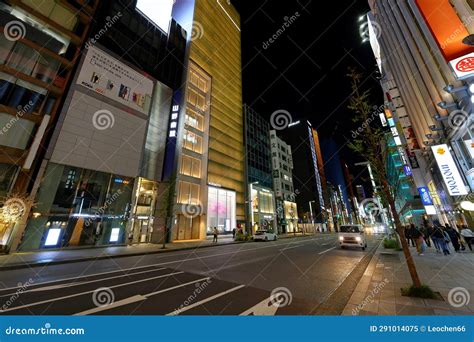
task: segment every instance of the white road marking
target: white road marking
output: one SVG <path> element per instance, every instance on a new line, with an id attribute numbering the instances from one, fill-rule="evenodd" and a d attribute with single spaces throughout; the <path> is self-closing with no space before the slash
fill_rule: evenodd
<path id="1" fill-rule="evenodd" d="M 330 248 L 326 250 L 319 253 L 317 254 L 320 255 L 326 253 L 336 248 L 337 247 L 333 247 L 331 248 Z"/>
<path id="2" fill-rule="evenodd" d="M 114 302 L 111 304 L 97 307 L 74 314 L 74 316 L 77 316 L 88 315 L 118 307 L 130 304 L 137 302 L 146 300 L 147 298 L 141 295 L 134 295 L 136 296 L 129 297 L 125 299 Z"/>
<path id="3" fill-rule="evenodd" d="M 159 271 L 167 268 L 156 268 L 156 269 L 137 272 L 125 274 L 109 277 L 74 283 L 68 283 L 42 287 L 34 288 L 30 290 L 26 290 L 21 292 L 21 294 L 31 292 L 35 292 L 48 291 L 62 289 L 81 285 L 113 279 L 118 278 L 136 275 L 139 274 L 148 273 L 154 271 Z M 0 297 L 5 297 L 10 296 L 16 293 L 17 292 L 11 293 L 5 295 L 1 295 Z"/>
<path id="4" fill-rule="evenodd" d="M 180 314 L 191 309 L 206 303 L 215 299 L 223 296 L 240 289 L 245 287 L 245 285 L 240 285 L 222 292 L 192 304 L 182 308 L 176 310 L 172 312 L 167 314 L 167 316 L 175 316 Z"/>
<path id="5" fill-rule="evenodd" d="M 87 291 L 59 297 L 55 298 L 51 298 L 46 300 L 23 305 L 9 308 L 1 311 L 2 313 L 7 312 L 13 311 L 38 305 L 48 303 L 65 299 L 72 298 L 91 293 L 92 293 L 97 289 Z M 111 289 L 129 285 L 143 282 L 151 280 L 184 273 L 183 271 L 178 271 L 180 272 L 175 272 L 167 274 L 149 278 L 139 280 L 121 284 L 110 286 L 107 288 Z"/>
<path id="6" fill-rule="evenodd" d="M 152 296 L 166 292 L 182 287 L 195 283 L 203 281 L 207 281 L 212 278 L 208 277 L 204 277 L 206 278 L 203 278 L 192 281 L 178 285 L 172 287 L 146 294 L 145 296 L 147 297 Z"/>
<path id="7" fill-rule="evenodd" d="M 292 246 L 281 249 L 279 250 L 282 251 L 295 248 L 300 247 L 303 245 L 298 245 L 296 246 Z"/>
<path id="8" fill-rule="evenodd" d="M 113 303 L 113 304 L 95 308 L 91 309 L 78 313 L 73 315 L 86 315 L 95 313 L 126 305 L 136 302 L 145 300 L 149 297 L 166 292 L 172 291 L 172 290 L 193 284 L 198 282 L 205 281 L 210 279 L 210 277 L 205 277 L 207 278 L 202 278 L 185 283 L 184 283 L 164 289 L 143 295 L 136 295 Z"/>
<path id="9" fill-rule="evenodd" d="M 280 245 L 284 245 L 284 243 L 280 244 L 276 243 L 271 245 L 241 250 L 202 256 L 195 257 L 166 262 L 130 267 L 132 268 L 119 269 L 112 271 L 102 272 L 85 275 L 81 276 L 65 278 L 60 278 L 56 280 L 41 282 L 36 283 L 30 286 L 35 286 L 49 284 L 64 281 L 78 279 L 95 276 L 102 275 L 119 272 L 123 272 L 131 270 L 135 270 L 149 267 L 153 267 L 167 265 L 171 264 L 191 261 L 228 255 L 234 255 L 239 253 L 252 251 L 269 248 L 280 247 Z M 305 241 L 311 242 L 315 240 L 320 240 L 322 237 L 305 240 L 300 246 L 306 245 Z M 21 288 L 18 286 L 14 287 L 4 288 L 0 289 L 0 291 L 4 291 L 9 290 Z M 162 255 L 158 257 L 168 257 L 171 255 Z M 182 254 L 177 255 L 182 257 Z M 221 247 L 225 245 L 219 246 Z"/>
<path id="10" fill-rule="evenodd" d="M 270 297 L 266 299 L 264 299 L 264 300 L 245 311 L 240 314 L 239 316 L 247 316 L 251 315 L 260 316 L 274 316 L 276 313 L 279 307 L 276 305 L 272 305 L 272 298 Z"/>
<path id="11" fill-rule="evenodd" d="M 109 271 L 90 274 L 88 275 L 84 275 L 66 278 L 61 278 L 61 279 L 42 282 L 37 282 L 39 283 L 34 282 L 29 286 L 36 286 L 54 283 L 63 281 L 72 280 L 76 280 L 84 278 L 108 274 L 140 269 L 148 267 L 152 267 L 155 265 L 143 265 L 125 269 L 118 269 L 113 271 Z M 21 286 L 14 286 L 16 287 L 2 288 L 1 287 L 0 291 L 5 291 L 19 288 Z M 134 273 L 126 273 L 123 275 L 131 275 Z M 165 268 L 160 268 L 160 270 L 164 269 Z M 153 269 L 152 271 L 156 270 L 157 269 Z"/>

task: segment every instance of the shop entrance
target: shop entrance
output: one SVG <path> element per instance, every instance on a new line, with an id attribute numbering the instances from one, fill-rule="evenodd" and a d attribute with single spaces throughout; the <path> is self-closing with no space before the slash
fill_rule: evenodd
<path id="1" fill-rule="evenodd" d="M 158 185 L 156 182 L 140 178 L 139 180 L 137 192 L 137 198 L 134 210 L 134 220 L 132 228 L 132 243 L 148 243 L 152 242 L 153 224 L 153 215 L 156 205 Z"/>

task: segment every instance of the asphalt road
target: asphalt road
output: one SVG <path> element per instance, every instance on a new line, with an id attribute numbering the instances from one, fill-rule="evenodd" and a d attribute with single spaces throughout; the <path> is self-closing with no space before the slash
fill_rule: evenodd
<path id="1" fill-rule="evenodd" d="M 332 294 L 344 285 L 344 281 L 379 241 L 376 237 L 368 237 L 369 248 L 365 251 L 358 249 L 339 249 L 335 235 L 320 235 L 265 242 L 217 246 L 216 247 L 159 254 L 102 260 L 7 271 L 2 272 L 0 286 L 0 309 L 4 315 L 88 315 L 92 314 L 121 315 L 263 315 L 300 315 L 318 313 L 317 308 L 328 302 Z"/>

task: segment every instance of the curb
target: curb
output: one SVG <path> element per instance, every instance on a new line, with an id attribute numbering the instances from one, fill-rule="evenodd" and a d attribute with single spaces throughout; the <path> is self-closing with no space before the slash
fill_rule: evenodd
<path id="1" fill-rule="evenodd" d="M 230 243 L 210 245 L 200 246 L 186 247 L 171 249 L 160 249 L 151 251 L 143 252 L 130 253 L 111 255 L 104 255 L 92 257 L 88 257 L 78 258 L 47 261 L 48 262 L 42 261 L 9 265 L 5 266 L 0 266 L 0 272 L 3 271 L 15 270 L 28 268 L 49 266 L 82 262 L 100 260 L 119 258 L 128 257 L 132 257 L 149 255 L 181 251 L 196 249 L 200 249 L 214 247 L 223 246 L 246 243 L 241 241 L 228 242 Z"/>

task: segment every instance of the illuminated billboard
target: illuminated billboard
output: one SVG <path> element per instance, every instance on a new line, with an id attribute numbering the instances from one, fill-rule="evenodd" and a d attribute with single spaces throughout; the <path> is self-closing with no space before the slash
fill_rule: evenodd
<path id="1" fill-rule="evenodd" d="M 466 28 L 465 24 L 458 15 L 449 0 L 415 0 L 416 3 L 440 49 L 446 61 L 450 64 L 458 78 L 466 77 L 474 72 L 474 58 L 470 55 L 474 52 L 474 48 L 463 43 L 462 40 L 470 34 Z"/>
<path id="2" fill-rule="evenodd" d="M 449 193 L 452 196 L 456 196 L 467 195 L 468 192 L 457 167 L 447 145 L 445 143 L 440 145 L 434 146 L 431 147 L 440 171 Z"/>

